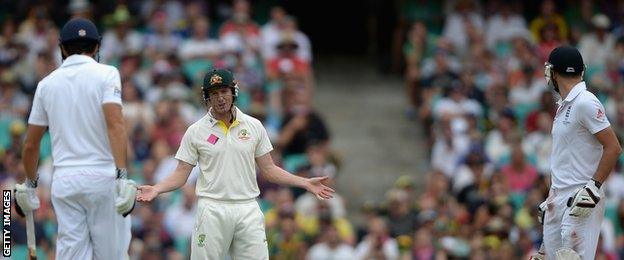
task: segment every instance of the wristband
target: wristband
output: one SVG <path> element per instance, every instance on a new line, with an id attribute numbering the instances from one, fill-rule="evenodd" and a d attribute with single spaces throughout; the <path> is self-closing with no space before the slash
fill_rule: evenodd
<path id="1" fill-rule="evenodd" d="M 39 176 L 38 176 L 33 180 L 31 180 L 27 178 L 25 182 L 26 186 L 30 188 L 37 188 L 38 184 L 38 182 Z"/>
<path id="2" fill-rule="evenodd" d="M 119 179 L 126 179 L 128 174 L 128 173 L 126 168 L 117 168 L 116 171 L 116 178 Z"/>
<path id="3" fill-rule="evenodd" d="M 595 186 L 599 189 L 601 188 L 602 185 L 603 184 L 598 181 L 592 178 L 591 180 L 593 181 Z"/>

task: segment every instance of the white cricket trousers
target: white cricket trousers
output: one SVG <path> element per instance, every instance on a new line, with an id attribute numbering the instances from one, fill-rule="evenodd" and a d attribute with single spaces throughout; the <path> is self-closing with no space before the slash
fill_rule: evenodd
<path id="1" fill-rule="evenodd" d="M 125 218 L 118 214 L 114 205 L 115 195 L 115 178 L 111 171 L 107 176 L 92 170 L 84 170 L 60 173 L 56 171 L 52 182 L 51 195 L 52 202 L 58 223 L 58 232 L 56 244 L 56 260 L 73 260 L 77 259 L 86 260 L 92 259 L 99 260 L 121 260 L 128 259 L 128 250 L 131 237 L 130 214 Z"/>
<path id="2" fill-rule="evenodd" d="M 236 201 L 223 201 L 200 197 L 198 200 L 198 208 L 195 222 L 195 226 L 191 242 L 191 259 L 196 260 L 222 260 L 227 252 L 235 260 L 249 259 L 260 260 L 268 259 L 268 250 L 265 229 L 264 216 L 256 200 Z"/>
<path id="3" fill-rule="evenodd" d="M 596 252 L 600 231 L 605 209 L 604 203 L 605 195 L 601 190 L 601 200 L 592 211 L 590 216 L 584 219 L 568 215 L 571 208 L 567 206 L 568 199 L 573 196 L 577 190 L 584 186 L 574 186 L 562 189 L 555 189 L 551 188 L 547 200 L 548 209 L 545 214 L 543 231 L 546 259 L 556 259 L 556 251 L 562 247 L 572 249 L 580 255 L 582 260 L 593 260 Z"/>

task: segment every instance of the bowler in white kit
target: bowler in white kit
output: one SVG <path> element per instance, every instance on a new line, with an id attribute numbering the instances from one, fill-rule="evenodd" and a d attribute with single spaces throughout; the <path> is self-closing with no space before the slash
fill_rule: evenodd
<path id="1" fill-rule="evenodd" d="M 100 40 L 100 36 L 94 24 L 89 20 L 77 18 L 65 23 L 60 34 L 60 46 L 63 58 L 62 65 L 39 82 L 35 93 L 22 154 L 26 180 L 15 187 L 18 214 L 38 209 L 39 205 L 36 190 L 38 183 L 37 169 L 40 141 L 48 128 L 52 139 L 53 176 L 51 187 L 51 198 L 58 224 L 58 232 L 56 244 L 56 259 L 62 260 L 89 259 L 127 259 L 131 235 L 129 214 L 134 207 L 137 189 L 133 182 L 127 179 L 126 160 L 127 140 L 122 112 L 120 76 L 118 70 L 111 66 L 100 64 L 96 61 Z"/>
<path id="2" fill-rule="evenodd" d="M 604 213 L 604 193 L 601 188 L 614 166 L 621 152 L 621 147 L 605 113 L 605 109 L 593 93 L 587 90 L 583 77 L 585 66 L 581 55 L 575 47 L 561 46 L 551 51 L 545 70 L 547 82 L 561 96 L 552 129 L 553 145 L 551 157 L 552 180 L 549 194 L 545 202 L 541 204 L 544 239 L 544 251 L 546 259 L 594 259 Z M 531 259 L 544 259 L 541 255 Z"/>
<path id="3" fill-rule="evenodd" d="M 260 121 L 240 111 L 234 104 L 238 94 L 238 89 L 231 71 L 219 69 L 209 72 L 205 75 L 202 91 L 204 100 L 210 107 L 207 114 L 189 127 L 184 135 L 175 157 L 179 164 L 172 174 L 163 181 L 153 186 L 140 186 L 137 201 L 151 201 L 159 194 L 177 189 L 185 184 L 194 166 L 199 164 L 200 172 L 196 186 L 196 193 L 198 197 L 198 206 L 194 230 L 191 241 L 191 259 L 223 259 L 227 252 L 234 259 L 269 259 L 263 214 L 256 200 L 260 192 L 256 180 L 256 164 L 266 180 L 279 184 L 301 187 L 316 195 L 320 199 L 330 199 L 334 191 L 322 183 L 328 176 L 307 179 L 292 174 L 275 165 L 270 154 L 273 149 L 265 129 Z"/>

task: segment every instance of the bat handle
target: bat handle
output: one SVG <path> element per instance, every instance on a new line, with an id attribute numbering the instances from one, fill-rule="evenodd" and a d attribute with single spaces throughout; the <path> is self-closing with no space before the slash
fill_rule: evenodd
<path id="1" fill-rule="evenodd" d="M 26 221 L 27 242 L 29 254 L 29 259 L 35 259 L 37 258 L 36 253 L 36 247 L 34 226 L 33 211 L 27 211 L 26 213 L 25 211 Z"/>

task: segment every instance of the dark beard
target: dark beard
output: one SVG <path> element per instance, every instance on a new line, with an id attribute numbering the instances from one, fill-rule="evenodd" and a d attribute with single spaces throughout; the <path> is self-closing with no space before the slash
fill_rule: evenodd
<path id="1" fill-rule="evenodd" d="M 557 81 L 553 81 L 553 88 L 556 93 L 559 93 L 559 88 L 557 83 L 555 82 Z"/>

